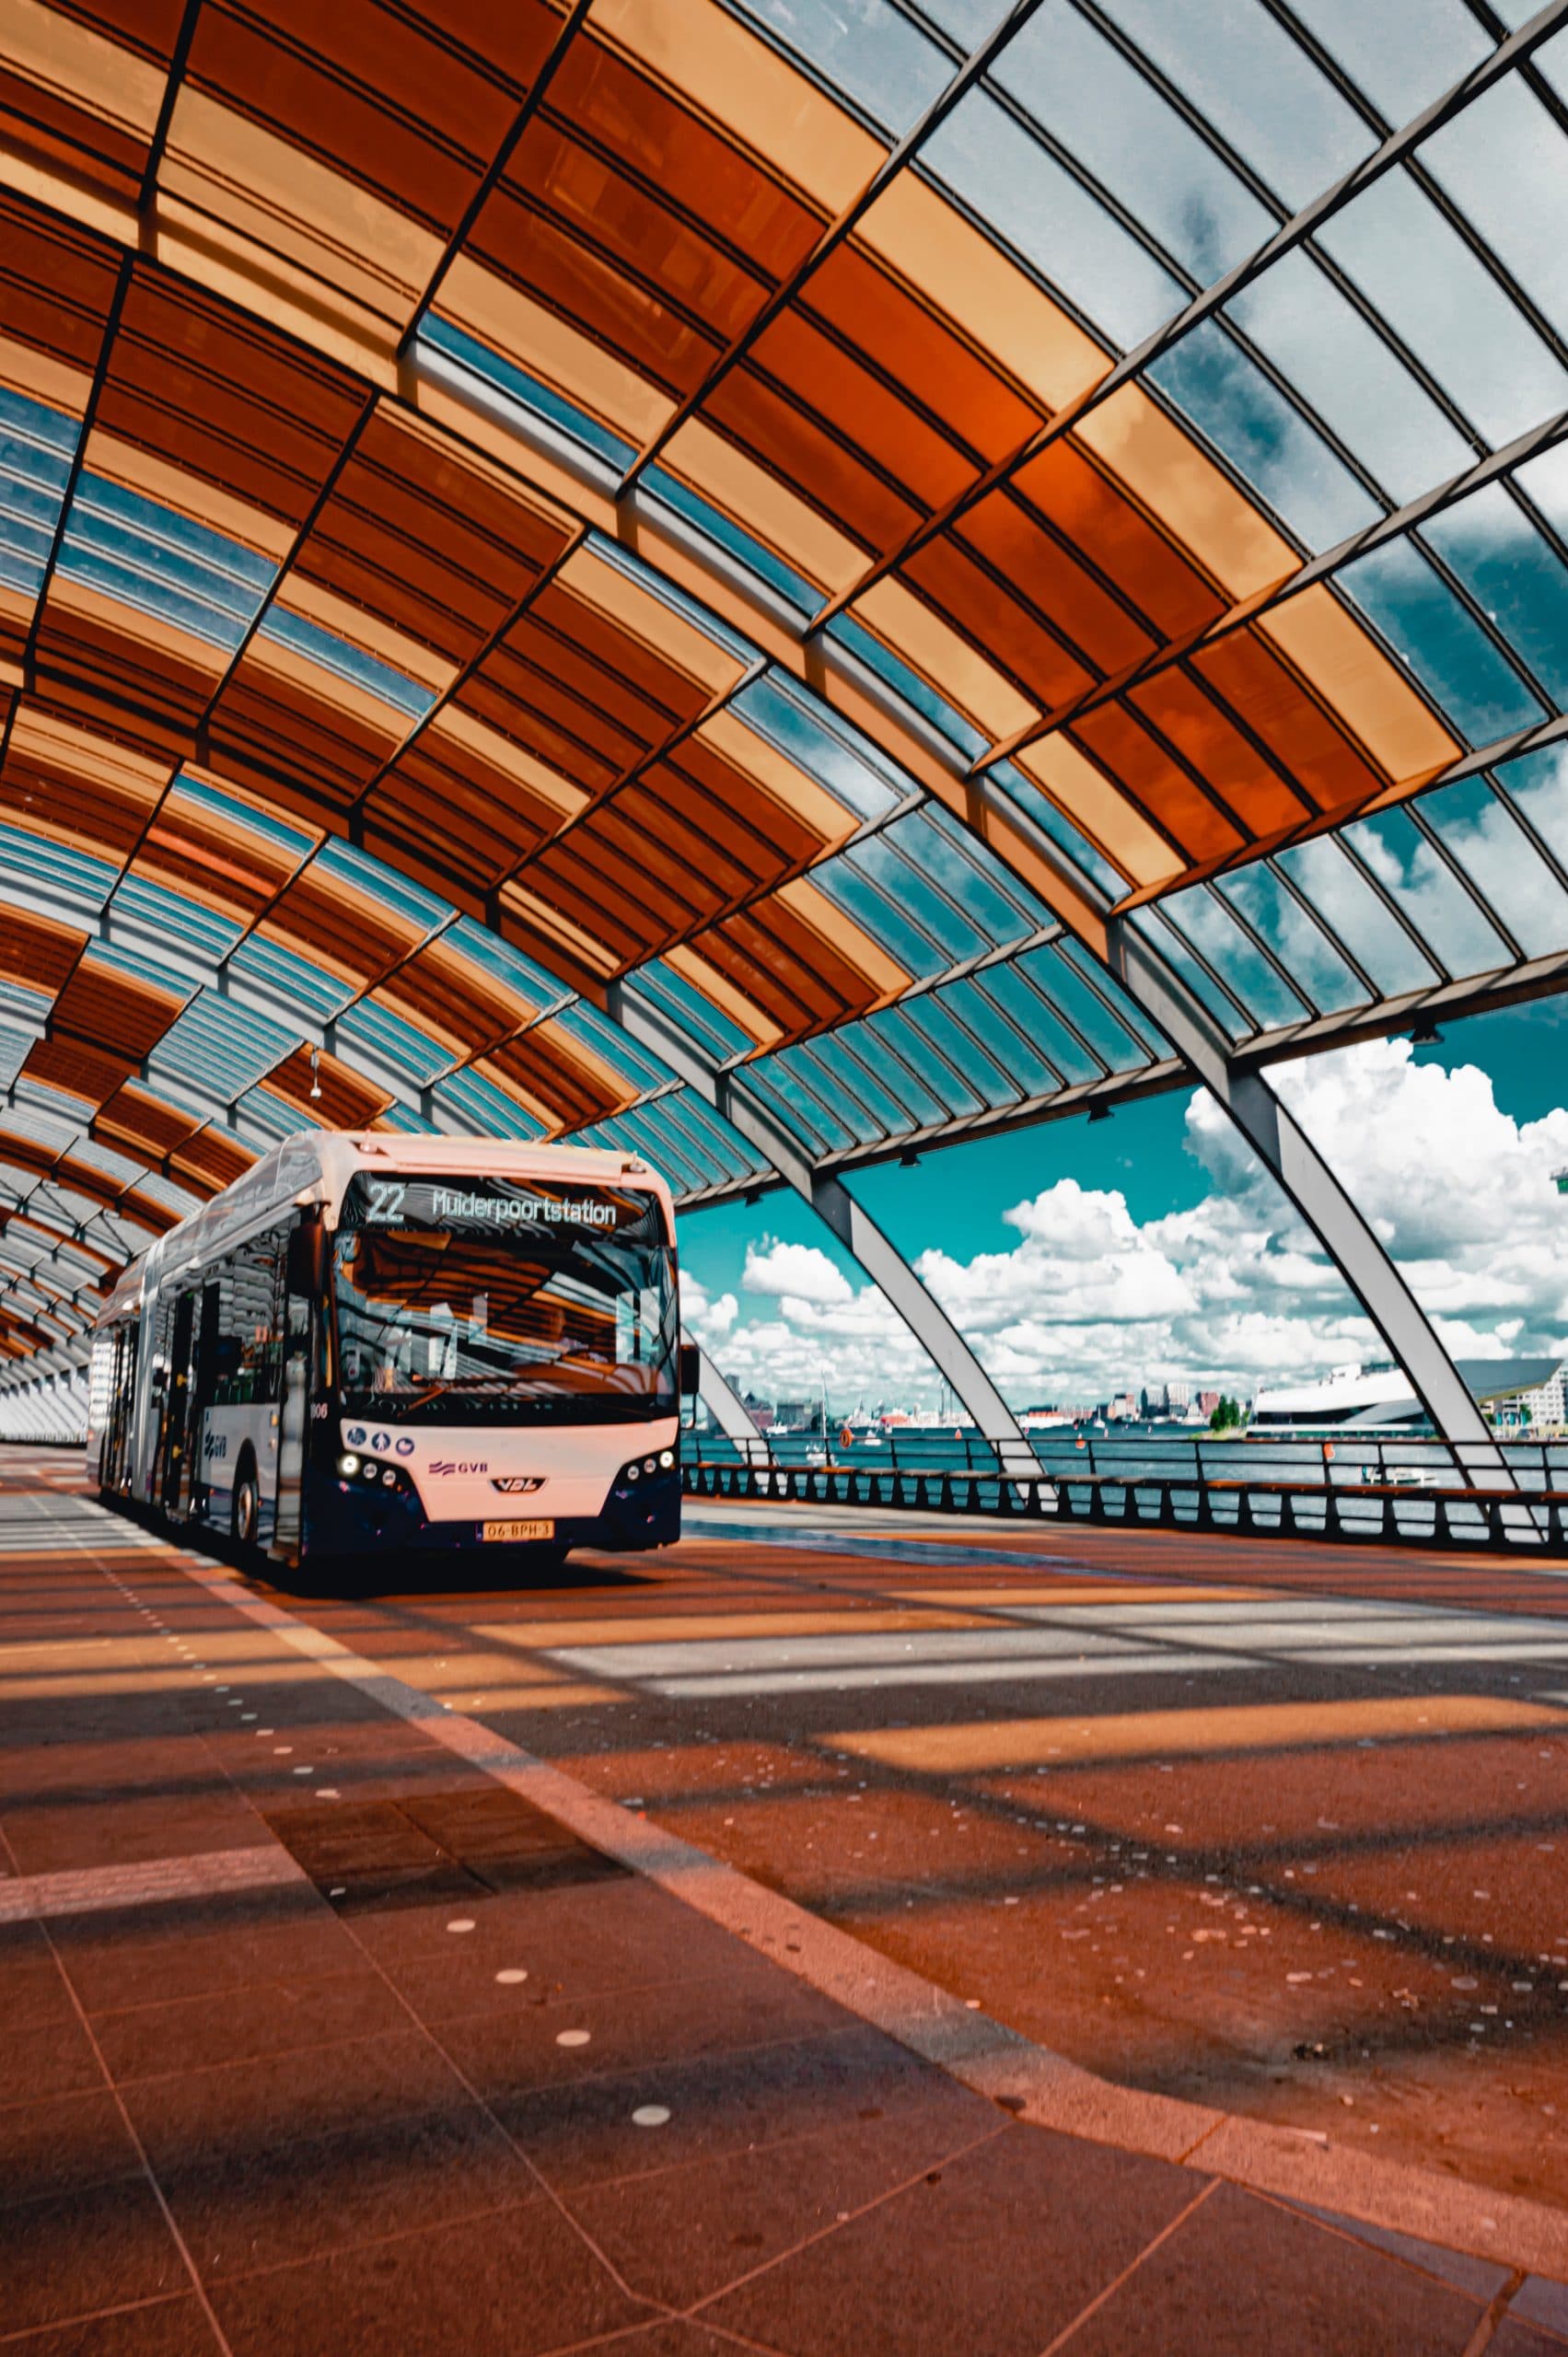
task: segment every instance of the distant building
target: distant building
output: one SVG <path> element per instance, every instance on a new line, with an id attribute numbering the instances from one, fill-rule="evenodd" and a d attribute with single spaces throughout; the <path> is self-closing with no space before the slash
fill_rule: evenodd
<path id="1" fill-rule="evenodd" d="M 1211 1416 L 1219 1404 L 1221 1396 L 1218 1390 L 1202 1389 L 1197 1393 L 1195 1404 L 1200 1413 L 1205 1417 Z"/>
<path id="2" fill-rule="evenodd" d="M 1146 1417 L 1185 1417 L 1191 1400 L 1191 1387 L 1187 1382 L 1179 1380 L 1167 1380 L 1144 1387 L 1142 1395 L 1143 1414 Z"/>

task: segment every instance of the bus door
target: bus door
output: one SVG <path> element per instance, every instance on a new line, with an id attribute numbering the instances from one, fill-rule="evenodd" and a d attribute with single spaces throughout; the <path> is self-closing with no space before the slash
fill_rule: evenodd
<path id="1" fill-rule="evenodd" d="M 139 1349 L 140 1322 L 129 1320 L 112 1330 L 110 1372 L 110 1395 L 99 1461 L 99 1485 L 102 1490 L 118 1492 L 129 1486 L 129 1443 Z"/>
<path id="2" fill-rule="evenodd" d="M 163 1399 L 159 1457 L 158 1502 L 165 1514 L 173 1515 L 179 1510 L 190 1445 L 189 1411 L 195 1295 L 185 1290 L 175 1300 Z"/>
<path id="3" fill-rule="evenodd" d="M 209 1427 L 209 1412 L 216 1399 L 221 1324 L 221 1289 L 216 1280 L 204 1283 L 200 1299 L 200 1318 L 196 1335 L 192 1380 L 188 1415 L 189 1441 L 189 1512 L 192 1516 L 206 1518 L 209 1513 L 212 1435 Z"/>
<path id="4" fill-rule="evenodd" d="M 273 1555 L 297 1561 L 303 1538 L 302 1496 L 307 1451 L 317 1328 L 317 1306 L 324 1278 L 324 1235 L 319 1216 L 307 1213 L 288 1236 L 285 1267 L 285 1298 L 283 1331 L 283 1390 L 278 1440 L 276 1499 L 273 1545 Z"/>

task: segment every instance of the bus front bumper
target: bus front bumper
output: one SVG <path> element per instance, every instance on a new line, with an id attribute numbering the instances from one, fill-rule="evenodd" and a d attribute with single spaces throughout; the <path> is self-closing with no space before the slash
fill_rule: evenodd
<path id="1" fill-rule="evenodd" d="M 306 1547 L 312 1555 L 414 1551 L 516 1553 L 520 1555 L 579 1546 L 619 1552 L 675 1544 L 680 1534 L 681 1477 L 678 1467 L 633 1480 L 618 1475 L 598 1515 L 554 1518 L 552 1539 L 531 1543 L 485 1538 L 485 1522 L 470 1517 L 456 1519 L 429 1517 L 412 1486 L 383 1489 L 322 1471 L 308 1485 L 306 1517 Z M 504 1511 L 513 1502 L 498 1497 L 496 1521 L 526 1519 L 519 1501 L 510 1515 Z"/>

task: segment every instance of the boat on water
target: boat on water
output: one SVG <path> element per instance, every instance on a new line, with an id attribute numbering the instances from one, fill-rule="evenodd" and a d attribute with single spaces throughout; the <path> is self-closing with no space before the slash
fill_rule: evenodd
<path id="1" fill-rule="evenodd" d="M 1429 1429 L 1429 1420 L 1402 1370 L 1390 1361 L 1342 1364 L 1324 1376 L 1260 1388 L 1254 1399 L 1249 1429 L 1254 1438 L 1261 1432 L 1412 1432 Z M 1563 1420 L 1563 1362 L 1555 1358 L 1457 1360 L 1457 1369 L 1488 1418 L 1500 1428 L 1539 1432 L 1560 1427 Z"/>

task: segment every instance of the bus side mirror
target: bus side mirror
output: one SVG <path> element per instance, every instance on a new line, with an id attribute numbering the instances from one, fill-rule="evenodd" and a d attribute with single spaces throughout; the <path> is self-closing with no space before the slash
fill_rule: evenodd
<path id="1" fill-rule="evenodd" d="M 701 1354 L 698 1345 L 683 1341 L 679 1346 L 679 1391 L 682 1398 L 696 1399 L 701 1388 Z"/>
<path id="2" fill-rule="evenodd" d="M 319 1212 L 307 1211 L 288 1237 L 286 1282 L 288 1295 L 296 1297 L 312 1297 L 321 1291 L 325 1274 L 325 1233 Z"/>

